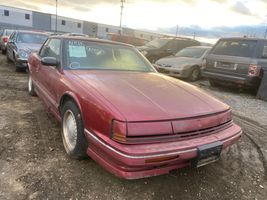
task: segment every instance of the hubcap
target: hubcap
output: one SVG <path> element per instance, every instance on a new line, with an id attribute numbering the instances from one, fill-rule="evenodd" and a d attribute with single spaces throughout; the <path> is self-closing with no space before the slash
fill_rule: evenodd
<path id="1" fill-rule="evenodd" d="M 63 122 L 63 133 L 64 137 L 68 150 L 72 151 L 75 148 L 77 140 L 77 125 L 73 112 L 71 110 L 67 110 L 64 115 Z"/>
<path id="2" fill-rule="evenodd" d="M 192 73 L 192 80 L 197 80 L 199 76 L 199 70 L 198 69 L 194 69 Z"/>
<path id="3" fill-rule="evenodd" d="M 32 90 L 32 80 L 30 75 L 29 77 L 28 84 L 28 89 L 30 93 Z"/>

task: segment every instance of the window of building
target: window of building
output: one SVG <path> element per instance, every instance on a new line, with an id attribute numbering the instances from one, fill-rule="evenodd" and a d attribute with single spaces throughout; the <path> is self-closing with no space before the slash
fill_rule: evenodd
<path id="1" fill-rule="evenodd" d="M 30 18 L 30 14 L 25 14 L 25 19 L 29 20 Z"/>
<path id="2" fill-rule="evenodd" d="M 81 28 L 81 23 L 78 23 L 77 26 L 79 28 Z"/>
<path id="3" fill-rule="evenodd" d="M 109 32 L 109 28 L 106 28 L 106 32 Z"/>
<path id="4" fill-rule="evenodd" d="M 4 10 L 4 16 L 9 16 L 9 10 Z"/>
<path id="5" fill-rule="evenodd" d="M 62 20 L 61 23 L 62 25 L 66 25 L 66 21 L 64 20 Z"/>

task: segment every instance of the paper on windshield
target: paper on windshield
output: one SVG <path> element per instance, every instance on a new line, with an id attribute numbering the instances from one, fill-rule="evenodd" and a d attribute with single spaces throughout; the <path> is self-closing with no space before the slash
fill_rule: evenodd
<path id="1" fill-rule="evenodd" d="M 73 45 L 69 45 L 69 56 L 72 57 L 83 58 L 87 57 L 86 53 L 86 49 L 85 46 L 79 46 Z"/>

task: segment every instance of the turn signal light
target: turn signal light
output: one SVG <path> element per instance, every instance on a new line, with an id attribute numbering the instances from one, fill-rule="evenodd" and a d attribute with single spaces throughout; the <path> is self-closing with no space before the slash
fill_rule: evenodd
<path id="1" fill-rule="evenodd" d="M 254 65 L 252 63 L 249 67 L 248 74 L 250 76 L 259 76 L 260 72 L 260 67 L 258 65 Z"/>
<path id="2" fill-rule="evenodd" d="M 205 59 L 203 59 L 201 69 L 205 69 L 207 64 L 207 60 Z"/>
<path id="3" fill-rule="evenodd" d="M 126 141 L 127 126 L 125 122 L 121 122 L 116 120 L 113 120 L 112 126 L 112 130 L 111 137 L 114 141 L 125 143 Z"/>
<path id="4" fill-rule="evenodd" d="M 149 159 L 145 160 L 145 163 L 152 163 L 161 162 L 173 160 L 179 157 L 179 155 L 174 155 L 176 156 L 165 156 L 154 158 Z"/>

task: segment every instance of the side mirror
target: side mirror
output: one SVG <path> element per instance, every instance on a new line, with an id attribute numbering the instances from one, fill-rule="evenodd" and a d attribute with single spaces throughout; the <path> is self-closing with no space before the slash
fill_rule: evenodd
<path id="1" fill-rule="evenodd" d="M 54 57 L 45 57 L 41 59 L 41 63 L 44 65 L 49 66 L 53 66 L 57 67 L 59 63 L 57 59 Z"/>

